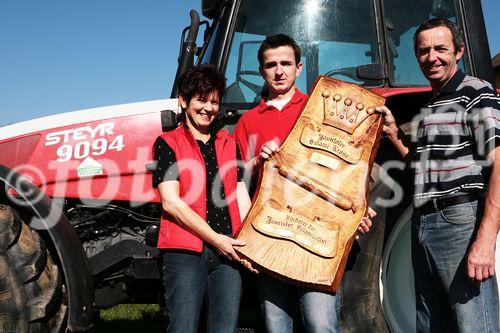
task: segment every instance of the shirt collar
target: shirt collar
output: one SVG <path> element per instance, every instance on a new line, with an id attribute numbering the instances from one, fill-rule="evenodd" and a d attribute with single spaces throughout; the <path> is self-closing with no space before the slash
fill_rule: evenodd
<path id="1" fill-rule="evenodd" d="M 465 75 L 460 68 L 457 71 L 452 77 L 441 89 L 436 96 L 440 95 L 444 95 L 454 93 L 465 78 Z"/>
<path id="2" fill-rule="evenodd" d="M 297 88 L 295 88 L 295 90 L 294 95 L 293 95 L 291 100 L 284 106 L 282 110 L 286 109 L 289 105 L 300 103 L 302 103 L 307 96 L 307 95 L 303 93 Z M 259 112 L 261 113 L 271 108 L 275 108 L 273 106 L 267 105 L 266 100 L 265 98 L 261 98 L 259 105 Z"/>
<path id="3" fill-rule="evenodd" d="M 215 141 L 216 137 L 218 139 L 223 139 L 227 137 L 227 131 L 223 130 L 222 129 L 224 125 L 217 117 L 210 125 L 209 129 L 210 133 L 210 137 L 207 143 L 211 141 Z M 182 126 L 184 132 L 189 141 L 194 145 L 197 141 L 194 137 L 190 130 L 185 121 L 180 122 L 180 126 Z"/>

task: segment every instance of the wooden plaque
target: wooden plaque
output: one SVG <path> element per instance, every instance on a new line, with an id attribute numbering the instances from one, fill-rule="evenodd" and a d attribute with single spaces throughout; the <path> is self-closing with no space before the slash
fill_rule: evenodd
<path id="1" fill-rule="evenodd" d="M 348 255 L 357 232 L 357 228 L 368 207 L 369 178 L 372 164 L 377 151 L 382 127 L 382 117 L 374 111 L 374 107 L 385 104 L 385 98 L 353 84 L 321 76 L 317 80 L 296 124 L 279 150 L 270 160 L 266 161 L 260 171 L 257 193 L 237 239 L 245 240 L 247 245 L 236 250 L 244 257 L 248 259 L 261 271 L 289 281 L 310 286 L 315 289 L 327 291 L 337 291 Z"/>

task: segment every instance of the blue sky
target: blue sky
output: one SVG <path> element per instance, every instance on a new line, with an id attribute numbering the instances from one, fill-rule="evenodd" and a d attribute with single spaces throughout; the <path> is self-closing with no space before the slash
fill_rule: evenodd
<path id="1" fill-rule="evenodd" d="M 189 24 L 189 9 L 200 9 L 201 0 L 2 0 L 0 4 L 0 126 L 47 115 L 94 107 L 164 98 L 169 97 L 175 72 L 182 28 Z M 498 18 L 500 7 L 500 0 L 482 0 L 492 56 L 500 52 L 500 25 Z"/>

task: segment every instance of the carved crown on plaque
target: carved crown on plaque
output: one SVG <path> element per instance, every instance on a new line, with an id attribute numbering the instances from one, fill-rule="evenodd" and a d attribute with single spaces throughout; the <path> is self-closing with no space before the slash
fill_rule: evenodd
<path id="1" fill-rule="evenodd" d="M 350 98 L 337 93 L 332 94 L 327 88 L 322 93 L 323 100 L 324 118 L 323 123 L 340 129 L 352 135 L 356 129 L 367 117 L 375 112 L 374 107 L 372 106 L 367 106 Z"/>

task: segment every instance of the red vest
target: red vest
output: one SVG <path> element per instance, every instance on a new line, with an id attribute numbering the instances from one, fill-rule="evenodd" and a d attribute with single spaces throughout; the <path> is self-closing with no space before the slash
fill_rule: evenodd
<path id="1" fill-rule="evenodd" d="M 206 176 L 205 163 L 196 141 L 189 129 L 182 124 L 175 129 L 160 135 L 175 153 L 179 174 L 179 193 L 182 200 L 202 218 L 206 221 Z M 231 221 L 233 235 L 237 233 L 241 225 L 241 221 L 236 197 L 237 175 L 236 143 L 226 130 L 221 130 L 216 134 L 215 145 L 216 157 Z M 174 222 L 172 218 L 166 212 L 162 210 L 161 224 L 157 248 L 184 249 L 201 252 L 203 241 L 193 234 Z"/>

